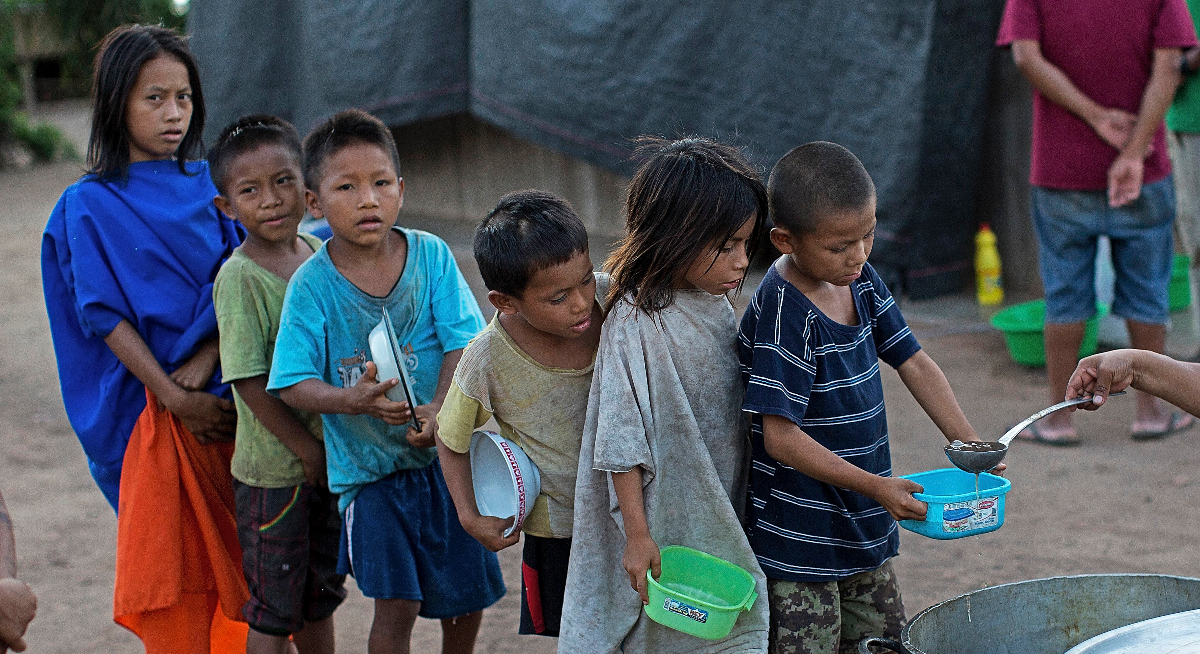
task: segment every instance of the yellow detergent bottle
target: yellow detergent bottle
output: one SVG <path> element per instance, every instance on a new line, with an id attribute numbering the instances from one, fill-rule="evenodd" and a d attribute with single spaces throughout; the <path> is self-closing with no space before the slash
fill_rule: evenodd
<path id="1" fill-rule="evenodd" d="M 976 249 L 974 262 L 975 266 L 977 287 L 977 297 L 980 305 L 988 306 L 1000 304 L 1003 300 L 1004 292 L 1001 283 L 1001 262 L 996 243 L 996 237 L 987 223 L 982 223 L 975 239 Z"/>

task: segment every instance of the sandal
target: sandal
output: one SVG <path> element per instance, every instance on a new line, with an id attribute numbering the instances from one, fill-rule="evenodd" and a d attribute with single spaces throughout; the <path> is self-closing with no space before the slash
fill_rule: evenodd
<path id="1" fill-rule="evenodd" d="M 1016 438 L 1020 440 L 1060 447 L 1076 446 L 1082 442 L 1080 438 L 1077 434 L 1070 434 L 1050 436 L 1043 432 L 1039 424 L 1035 422 L 1018 434 Z"/>
<path id="2" fill-rule="evenodd" d="M 1195 424 L 1196 420 L 1192 415 L 1178 410 L 1172 410 L 1168 424 L 1161 429 L 1153 430 L 1136 430 L 1131 432 L 1131 439 L 1138 441 L 1145 441 L 1162 439 L 1175 433 L 1189 429 Z"/>

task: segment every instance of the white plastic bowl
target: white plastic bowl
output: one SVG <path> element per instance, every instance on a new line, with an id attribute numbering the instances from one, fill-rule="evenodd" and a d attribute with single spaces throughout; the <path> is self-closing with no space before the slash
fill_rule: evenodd
<path id="1" fill-rule="evenodd" d="M 514 523 L 503 535 L 507 537 L 521 527 L 540 492 L 540 473 L 528 456 L 515 444 L 492 431 L 478 430 L 473 432 L 470 448 L 470 457 L 474 491 L 478 509 L 482 515 L 504 518 L 517 517 Z"/>
<path id="2" fill-rule="evenodd" d="M 388 399 L 397 402 L 409 402 L 411 406 L 417 406 L 412 389 L 412 385 L 407 369 L 401 362 L 401 354 L 389 316 L 384 309 L 382 320 L 370 332 L 368 342 L 372 357 L 377 369 L 377 381 L 381 382 L 398 378 L 402 381 L 384 394 Z"/>

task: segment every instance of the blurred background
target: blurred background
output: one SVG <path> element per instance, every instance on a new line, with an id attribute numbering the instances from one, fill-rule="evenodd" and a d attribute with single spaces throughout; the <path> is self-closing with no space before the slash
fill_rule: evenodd
<path id="1" fill-rule="evenodd" d="M 878 236 L 872 261 L 894 289 L 916 300 L 961 292 L 972 286 L 973 234 L 986 221 L 997 231 L 1010 298 L 1041 295 L 1026 198 L 1031 92 L 1006 53 L 992 46 L 1003 5 L 1000 0 L 812 1 L 807 2 L 667 0 L 650 3 L 627 0 L 363 0 L 332 3 L 310 0 L 0 0 L 0 142 L 19 143 L 35 158 L 59 157 L 69 144 L 27 118 L 40 104 L 87 97 L 95 45 L 110 28 L 131 21 L 162 23 L 188 32 L 201 68 L 208 113 L 207 138 L 240 115 L 266 111 L 292 120 L 303 134 L 322 118 L 342 108 L 359 107 L 375 113 L 395 129 L 407 186 L 406 210 L 432 218 L 474 223 L 508 190 L 538 186 L 569 197 L 595 236 L 616 236 L 622 231 L 621 198 L 633 161 L 631 139 L 640 134 L 713 136 L 743 147 L 764 172 L 791 147 L 816 139 L 845 144 L 863 160 L 878 186 Z M 0 157 L 21 157 L 6 145 Z"/>

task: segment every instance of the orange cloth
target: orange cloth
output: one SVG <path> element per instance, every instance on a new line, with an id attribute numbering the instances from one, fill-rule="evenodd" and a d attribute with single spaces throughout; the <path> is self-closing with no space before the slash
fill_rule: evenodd
<path id="1" fill-rule="evenodd" d="M 233 444 L 200 445 L 174 415 L 159 407 L 156 397 L 147 390 L 147 407 L 137 421 L 125 453 L 120 486 L 114 603 L 114 620 L 141 637 L 148 654 L 244 653 L 248 626 L 242 621 L 241 608 L 250 597 L 241 567 L 241 551 L 237 536 L 230 462 Z"/>

